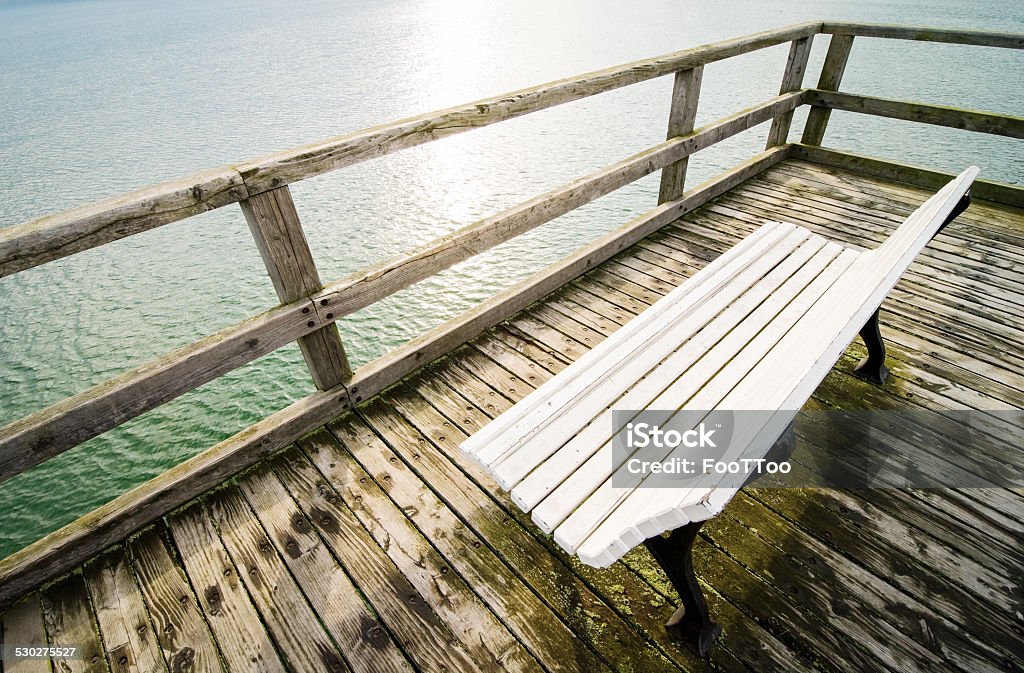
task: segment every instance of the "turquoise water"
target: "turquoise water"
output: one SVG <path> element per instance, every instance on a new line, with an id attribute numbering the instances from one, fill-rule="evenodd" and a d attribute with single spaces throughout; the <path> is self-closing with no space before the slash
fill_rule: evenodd
<path id="1" fill-rule="evenodd" d="M 611 65 L 811 18 L 909 23 L 1024 31 L 1024 5 L 1018 2 L 735 2 L 566 2 L 529 0 L 515 3 L 390 1 L 177 3 L 113 1 L 0 3 L 0 227 L 148 184 L 405 116 Z M 0 423 L 9 422 L 275 304 L 274 293 L 237 205 L 232 206 L 0 280 Z M 663 78 L 369 162 L 292 186 L 295 199 L 323 279 L 335 279 L 663 140 L 671 81 Z M 0 486 L 0 556 L 5 555 L 312 391 L 297 348 L 288 346 Z M 656 200 L 656 175 L 345 319 L 339 326 L 354 364 L 365 363 L 644 211 Z M 1018 52 L 954 46 L 857 40 L 844 83 L 847 90 L 1020 114 L 1024 108 L 1024 60 Z M 836 113 L 825 144 L 953 170 L 977 162 L 989 178 L 1022 183 L 1022 142 Z M 782 46 L 706 67 L 698 124 L 775 95 L 788 48 Z M 691 181 L 711 176 L 764 147 L 764 126 L 691 159 Z M 819 38 L 812 57 L 815 73 L 827 40 Z"/>

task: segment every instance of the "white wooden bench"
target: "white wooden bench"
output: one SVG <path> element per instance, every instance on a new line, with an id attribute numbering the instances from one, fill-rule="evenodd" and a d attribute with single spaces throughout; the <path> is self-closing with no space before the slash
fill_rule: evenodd
<path id="1" fill-rule="evenodd" d="M 791 223 L 766 223 L 463 443 L 462 448 L 487 468 L 518 505 L 563 548 L 596 568 L 607 566 L 644 541 L 678 589 L 683 605 L 668 626 L 681 637 L 695 637 L 701 654 L 706 654 L 719 629 L 711 620 L 690 563 L 690 550 L 702 522 L 719 513 L 743 482 L 727 475 L 706 488 L 614 488 L 611 477 L 626 464 L 612 459 L 613 410 L 666 410 L 666 419 L 675 410 L 773 410 L 763 421 L 735 428 L 723 461 L 762 457 L 771 448 L 859 331 L 870 353 L 855 371 L 878 384 L 885 379 L 884 351 L 877 323 L 879 305 L 923 247 L 969 203 L 968 190 L 979 170 L 972 166 L 924 203 L 879 247 L 870 251 L 847 248 Z M 667 457 L 686 457 L 682 445 Z"/>

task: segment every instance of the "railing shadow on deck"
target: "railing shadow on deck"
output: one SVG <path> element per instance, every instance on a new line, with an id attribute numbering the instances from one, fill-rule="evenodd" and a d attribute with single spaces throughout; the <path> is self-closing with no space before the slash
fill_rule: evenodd
<path id="1" fill-rule="evenodd" d="M 0 607 L 33 587 L 67 570 L 446 353 L 630 245 L 785 158 L 795 157 L 933 188 L 950 178 L 944 173 L 820 147 L 833 109 L 1024 139 L 1024 118 L 838 92 L 855 36 L 1024 49 L 1024 34 L 857 24 L 808 22 L 638 61 L 367 129 L 236 165 L 211 170 L 0 230 L 0 278 L 234 202 L 240 205 L 282 304 L 0 428 L 0 482 L 287 344 L 297 341 L 318 390 L 0 562 Z M 461 132 L 666 75 L 675 76 L 665 142 L 367 269 L 324 285 L 314 264 L 288 184 Z M 513 287 L 353 372 L 336 326 L 338 319 L 659 170 L 662 178 L 657 206 Z M 791 47 L 777 97 L 694 129 L 704 65 L 788 42 Z M 691 155 L 770 120 L 766 150 L 702 184 L 685 190 L 686 164 Z M 980 180 L 974 187 L 975 197 L 1024 208 L 1024 188 Z M 830 35 L 828 50 L 816 88 L 803 88 L 810 49 L 816 35 Z M 787 141 L 794 111 L 804 105 L 811 107 L 800 144 Z"/>

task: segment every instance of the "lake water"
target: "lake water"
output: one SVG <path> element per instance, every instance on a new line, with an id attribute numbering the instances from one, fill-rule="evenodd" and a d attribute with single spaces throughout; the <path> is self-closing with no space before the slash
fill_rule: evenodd
<path id="1" fill-rule="evenodd" d="M 0 227 L 156 182 L 406 116 L 599 68 L 808 19 L 850 20 L 1024 31 L 1024 3 L 1014 1 L 732 2 L 650 0 L 646 2 L 528 0 L 516 2 L 377 0 L 289 3 L 106 0 L 0 3 Z M 0 280 L 0 424 L 9 422 L 277 303 L 238 206 L 232 206 Z M 295 200 L 323 279 L 331 280 L 429 240 L 663 140 L 672 78 L 664 78 L 403 152 L 294 185 Z M 284 348 L 0 485 L 0 556 L 6 555 L 313 390 L 296 347 Z M 646 210 L 657 200 L 655 175 L 343 320 L 341 332 L 354 364 L 365 363 Z M 857 39 L 843 85 L 846 90 L 1022 115 L 1024 58 L 1008 50 Z M 988 178 L 1022 183 L 1022 142 L 835 113 L 825 144 L 951 170 L 976 162 Z M 698 124 L 777 94 L 787 46 L 706 67 Z M 719 172 L 764 147 L 764 126 L 691 159 L 690 184 Z M 828 40 L 819 36 L 811 59 L 814 78 Z"/>

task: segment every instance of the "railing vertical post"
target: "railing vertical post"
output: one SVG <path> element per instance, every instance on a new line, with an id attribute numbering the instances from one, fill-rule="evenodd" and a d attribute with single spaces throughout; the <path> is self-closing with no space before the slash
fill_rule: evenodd
<path id="1" fill-rule="evenodd" d="M 258 194 L 240 202 L 241 207 L 279 298 L 284 303 L 290 303 L 319 292 L 323 286 L 303 231 L 288 187 L 284 186 Z M 299 346 L 317 388 L 323 390 L 333 388 L 351 377 L 352 372 L 336 326 L 332 323 L 298 339 Z"/>
<path id="2" fill-rule="evenodd" d="M 854 35 L 833 34 L 830 39 L 829 47 L 822 68 L 817 87 L 822 90 L 837 91 L 842 79 L 854 39 Z M 810 110 L 802 138 L 802 143 L 810 145 L 818 145 L 822 143 L 830 115 L 830 108 L 815 106 Z"/>
<path id="3" fill-rule="evenodd" d="M 813 35 L 792 41 L 780 89 L 780 94 L 792 92 L 801 88 L 811 48 Z M 786 143 L 794 112 L 790 111 L 776 117 L 773 121 L 766 145 L 766 150 Z"/>
<path id="4" fill-rule="evenodd" d="M 689 134 L 694 127 L 702 79 L 703 65 L 676 72 L 674 83 L 667 135 L 667 139 Z M 687 157 L 665 167 L 662 171 L 658 204 L 678 199 L 682 196 L 688 163 Z"/>

